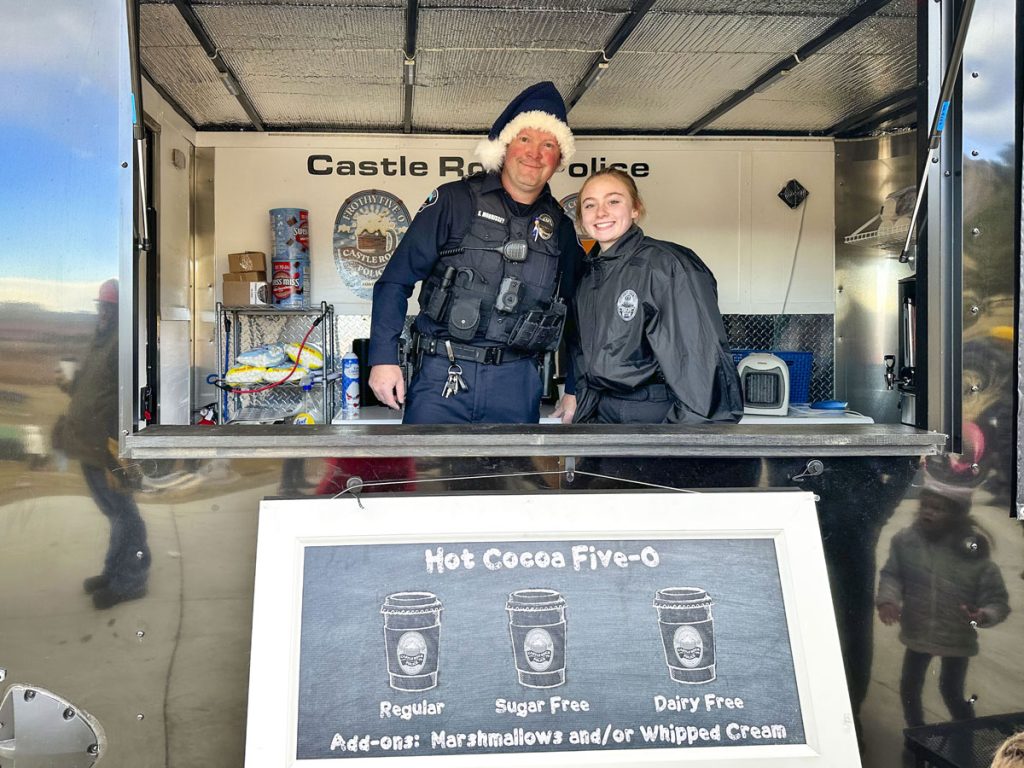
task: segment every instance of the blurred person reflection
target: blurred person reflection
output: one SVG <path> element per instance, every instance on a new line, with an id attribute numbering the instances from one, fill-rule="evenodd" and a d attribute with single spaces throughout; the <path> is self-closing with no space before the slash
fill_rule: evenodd
<path id="1" fill-rule="evenodd" d="M 974 718 L 973 700 L 966 700 L 964 691 L 969 659 L 979 653 L 977 629 L 995 626 L 1009 615 L 1008 593 L 1000 571 L 990 557 L 993 542 L 970 514 L 972 488 L 948 484 L 926 474 L 914 523 L 893 535 L 888 560 L 881 570 L 876 605 L 880 620 L 886 625 L 900 624 L 900 640 L 906 647 L 900 679 L 900 695 L 908 728 L 924 724 L 922 695 L 926 674 L 933 657 L 940 656 L 939 690 L 953 720 Z"/>
<path id="2" fill-rule="evenodd" d="M 80 462 L 84 478 L 95 503 L 107 518 L 110 526 L 109 543 L 102 572 L 84 580 L 83 587 L 97 609 L 106 609 L 124 601 L 143 597 L 146 593 L 151 558 L 147 542 L 146 527 L 128 486 L 129 478 L 117 459 L 118 383 L 118 282 L 111 278 L 100 286 L 97 303 L 97 322 L 94 336 L 73 379 L 58 375 L 58 386 L 71 395 L 68 408 L 55 427 L 54 440 L 70 458 Z"/>

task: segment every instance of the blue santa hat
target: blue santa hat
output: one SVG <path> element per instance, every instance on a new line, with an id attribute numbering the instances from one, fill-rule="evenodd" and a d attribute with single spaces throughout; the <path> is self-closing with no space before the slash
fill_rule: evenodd
<path id="1" fill-rule="evenodd" d="M 534 128 L 553 134 L 557 140 L 561 151 L 560 169 L 564 168 L 574 153 L 574 139 L 567 123 L 567 112 L 563 99 L 552 82 L 544 81 L 528 87 L 512 100 L 494 123 L 486 139 L 481 140 L 474 151 L 486 171 L 497 171 L 502 167 L 508 145 L 523 128 Z"/>

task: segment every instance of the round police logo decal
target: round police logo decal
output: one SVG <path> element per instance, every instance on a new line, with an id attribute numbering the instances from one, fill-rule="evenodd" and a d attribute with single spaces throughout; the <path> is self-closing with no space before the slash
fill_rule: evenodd
<path id="1" fill-rule="evenodd" d="M 432 190 L 425 200 L 421 205 L 417 212 L 418 213 L 428 207 L 432 205 L 437 201 L 438 197 L 438 192 L 436 188 Z"/>
<path id="2" fill-rule="evenodd" d="M 333 247 L 335 266 L 342 281 L 356 296 L 365 299 L 372 299 L 372 288 L 407 230 L 411 219 L 407 208 L 399 198 L 381 190 L 371 189 L 358 192 L 350 197 L 341 205 L 336 216 L 333 239 Z"/>
<path id="3" fill-rule="evenodd" d="M 637 294 L 631 289 L 627 289 L 621 293 L 617 300 L 616 305 L 619 316 L 625 321 L 631 321 L 636 314 L 639 304 Z"/>

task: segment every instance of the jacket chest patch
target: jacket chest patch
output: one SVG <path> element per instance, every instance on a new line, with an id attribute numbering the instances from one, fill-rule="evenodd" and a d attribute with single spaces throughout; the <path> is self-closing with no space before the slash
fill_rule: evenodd
<path id="1" fill-rule="evenodd" d="M 632 320 L 636 315 L 639 303 L 637 293 L 631 289 L 627 289 L 620 294 L 616 302 L 617 311 L 622 320 L 627 322 Z"/>

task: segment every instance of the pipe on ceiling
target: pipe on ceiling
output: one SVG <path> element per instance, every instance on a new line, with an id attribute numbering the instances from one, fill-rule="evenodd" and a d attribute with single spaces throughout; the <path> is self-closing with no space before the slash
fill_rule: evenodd
<path id="1" fill-rule="evenodd" d="M 406 28 L 404 52 L 405 56 L 403 77 L 404 89 L 403 128 L 404 133 L 412 133 L 413 100 L 416 75 L 416 48 L 418 28 L 418 0 L 408 0 L 406 14 Z"/>
<path id="2" fill-rule="evenodd" d="M 183 19 L 214 65 L 228 92 L 236 98 L 257 131 L 266 131 L 263 120 L 240 84 L 236 76 L 220 54 L 220 50 L 214 43 L 203 26 L 201 21 L 196 14 L 189 0 L 172 0 Z"/>
<path id="3" fill-rule="evenodd" d="M 611 59 L 617 52 L 628 37 L 639 24 L 654 4 L 655 0 L 640 0 L 612 35 L 600 54 L 591 65 L 587 72 L 576 86 L 566 101 L 567 111 L 572 109 L 588 89 L 598 82 L 607 70 Z"/>

